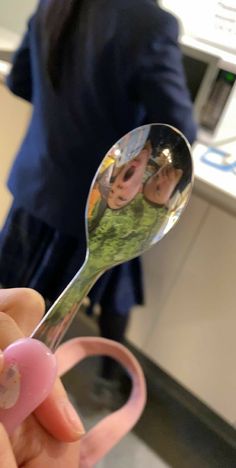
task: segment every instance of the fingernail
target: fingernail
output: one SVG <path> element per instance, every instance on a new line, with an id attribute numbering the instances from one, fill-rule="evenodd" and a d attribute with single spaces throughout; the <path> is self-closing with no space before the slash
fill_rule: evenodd
<path id="1" fill-rule="evenodd" d="M 63 411 L 66 418 L 73 430 L 76 434 L 81 436 L 84 435 L 85 431 L 81 421 L 75 409 L 68 399 L 65 399 L 62 404 Z"/>
<path id="2" fill-rule="evenodd" d="M 17 402 L 19 398 L 20 394 L 21 384 L 20 386 L 21 379 L 20 372 L 18 367 L 16 363 L 12 363 L 5 366 L 5 367 L 0 374 L 0 409 L 9 409 L 13 407 Z"/>

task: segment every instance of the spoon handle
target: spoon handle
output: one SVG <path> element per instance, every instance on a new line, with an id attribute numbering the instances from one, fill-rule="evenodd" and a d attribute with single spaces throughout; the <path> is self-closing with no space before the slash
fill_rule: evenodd
<path id="1" fill-rule="evenodd" d="M 91 288 L 103 271 L 94 271 L 91 264 L 90 257 L 88 256 L 84 264 L 52 306 L 33 332 L 31 337 L 37 339 L 45 344 L 53 353 L 59 345 L 63 337 L 79 309 L 79 307 Z"/>

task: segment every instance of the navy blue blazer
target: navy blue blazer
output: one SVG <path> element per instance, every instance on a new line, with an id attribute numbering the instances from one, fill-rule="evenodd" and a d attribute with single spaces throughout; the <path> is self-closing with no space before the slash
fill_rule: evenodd
<path id="1" fill-rule="evenodd" d="M 6 82 L 12 92 L 33 103 L 33 114 L 25 137 L 11 171 L 8 184 L 16 202 L 30 213 L 62 232 L 80 238 L 83 227 L 84 213 L 90 184 L 101 160 L 110 147 L 127 132 L 145 123 L 168 123 L 180 129 L 191 142 L 195 139 L 196 127 L 192 114 L 192 106 L 186 85 L 178 42 L 178 25 L 176 19 L 158 6 L 154 0 L 83 0 L 77 26 L 66 46 L 67 51 L 61 74 L 61 86 L 59 95 L 54 91 L 47 76 L 44 63 L 44 43 L 43 16 L 49 0 L 40 0 L 36 13 L 31 18 L 21 46 L 14 56 L 12 71 Z"/>

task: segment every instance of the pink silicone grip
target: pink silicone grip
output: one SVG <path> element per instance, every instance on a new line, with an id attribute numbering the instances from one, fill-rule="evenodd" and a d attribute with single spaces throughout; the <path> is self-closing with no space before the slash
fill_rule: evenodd
<path id="1" fill-rule="evenodd" d="M 4 370 L 0 375 L 0 420 L 10 435 L 17 426 L 21 424 L 46 398 L 50 392 L 57 376 L 57 364 L 55 355 L 42 343 L 34 339 L 26 338 L 15 342 L 4 351 Z"/>

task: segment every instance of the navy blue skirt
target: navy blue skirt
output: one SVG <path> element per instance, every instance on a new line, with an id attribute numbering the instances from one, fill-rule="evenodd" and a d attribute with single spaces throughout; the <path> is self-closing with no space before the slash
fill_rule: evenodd
<path id="1" fill-rule="evenodd" d="M 27 212 L 22 208 L 13 203 L 3 228 L 0 234 L 0 283 L 2 287 L 29 287 L 39 291 L 48 303 L 53 303 L 80 268 L 84 261 L 86 249 L 85 241 L 79 240 L 71 236 L 64 235 Z M 141 263 L 139 257 L 115 267 L 104 273 L 91 290 L 89 294 L 91 302 L 91 307 L 98 302 L 104 309 L 108 309 L 113 313 L 127 315 L 133 306 L 143 304 L 143 287 Z"/>

